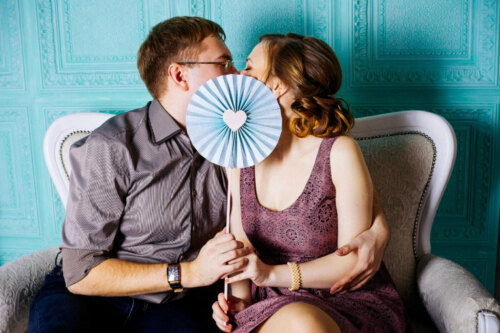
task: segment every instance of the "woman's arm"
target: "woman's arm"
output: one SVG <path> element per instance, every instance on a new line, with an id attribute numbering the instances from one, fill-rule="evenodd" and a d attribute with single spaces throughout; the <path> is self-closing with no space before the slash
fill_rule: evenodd
<path id="1" fill-rule="evenodd" d="M 362 232 L 370 227 L 372 218 L 373 184 L 358 144 L 351 138 L 343 136 L 338 138 L 332 148 L 330 157 L 332 161 L 331 165 L 332 179 L 336 189 L 336 202 L 338 218 L 338 244 L 346 244 Z M 334 253 L 300 265 L 303 288 L 323 288 L 328 289 L 354 267 L 357 259 L 357 252 L 353 252 L 342 257 Z M 289 287 L 291 283 L 291 274 L 287 265 L 270 266 L 263 263 L 252 253 L 248 255 L 249 263 L 243 272 L 229 279 L 229 282 L 239 281 L 245 279 L 250 278 L 258 285 L 280 287 Z"/>

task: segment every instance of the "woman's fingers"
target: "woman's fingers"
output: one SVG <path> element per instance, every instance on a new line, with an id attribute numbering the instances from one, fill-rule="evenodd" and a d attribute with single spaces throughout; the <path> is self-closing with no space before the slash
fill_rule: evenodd
<path id="1" fill-rule="evenodd" d="M 214 318 L 216 324 L 219 329 L 224 332 L 231 332 L 232 328 L 232 325 L 230 324 L 225 325 L 224 322 L 222 322 Z"/>
<path id="2" fill-rule="evenodd" d="M 223 322 L 228 322 L 229 320 L 229 318 L 227 314 L 225 314 L 223 309 L 221 308 L 219 303 L 218 302 L 214 302 L 212 306 L 213 312 L 213 318 L 217 320 L 219 320 Z"/>
<path id="3" fill-rule="evenodd" d="M 225 332 L 230 332 L 231 330 L 231 325 L 228 325 L 229 318 L 224 312 L 220 306 L 219 302 L 214 302 L 212 306 L 213 312 L 212 316 L 216 324 L 219 328 L 221 330 Z"/>
<path id="4" fill-rule="evenodd" d="M 224 293 L 219 293 L 217 297 L 219 306 L 225 314 L 226 313 L 227 313 L 229 309 L 229 304 L 225 297 Z M 228 315 L 224 316 L 226 321 L 229 320 Z"/>

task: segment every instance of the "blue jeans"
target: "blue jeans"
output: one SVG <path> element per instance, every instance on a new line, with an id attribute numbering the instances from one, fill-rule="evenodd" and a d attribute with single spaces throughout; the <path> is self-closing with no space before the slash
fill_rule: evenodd
<path id="1" fill-rule="evenodd" d="M 215 300 L 220 286 L 196 289 L 182 299 L 162 304 L 155 304 L 129 297 L 102 297 L 75 295 L 67 290 L 60 266 L 56 266 L 53 271 L 46 276 L 44 283 L 36 297 L 30 311 L 28 332 L 117 332 L 184 332 L 193 333 L 218 331 L 211 317 L 212 312 L 211 305 Z"/>

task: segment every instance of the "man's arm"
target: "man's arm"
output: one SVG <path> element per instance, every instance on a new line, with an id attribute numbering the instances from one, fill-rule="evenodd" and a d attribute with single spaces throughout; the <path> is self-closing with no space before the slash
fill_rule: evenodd
<path id="1" fill-rule="evenodd" d="M 75 294 L 94 296 L 129 296 L 166 291 L 170 289 L 166 276 L 166 269 L 169 264 L 141 264 L 112 258 L 104 261 L 91 269 L 89 273 L 81 280 L 72 285 L 68 286 L 68 290 Z"/>
<path id="2" fill-rule="evenodd" d="M 128 296 L 165 291 L 170 289 L 166 273 L 168 263 L 156 264 L 142 264 L 111 258 L 115 248 L 115 240 L 120 224 L 131 185 L 126 162 L 129 157 L 127 147 L 117 140 L 105 136 L 101 133 L 94 132 L 86 139 L 71 147 L 70 156 L 72 170 L 65 222 L 63 226 L 63 274 L 69 290 L 76 294 L 107 296 Z M 237 242 L 232 235 L 220 232 L 201 249 L 197 260 L 181 263 L 181 284 L 184 283 L 186 288 L 210 284 L 241 265 L 240 260 L 226 266 L 226 262 L 246 253 L 241 242 Z"/>
<path id="3" fill-rule="evenodd" d="M 168 263 L 156 264 L 142 264 L 112 258 L 104 261 L 93 268 L 83 279 L 67 287 L 71 293 L 96 296 L 130 296 L 167 291 L 171 289 L 168 283 L 166 273 Z M 249 254 L 249 250 L 240 242 L 235 240 L 233 235 L 222 231 L 209 241 L 201 250 L 197 258 L 193 262 L 180 262 L 181 283 L 184 288 L 191 288 L 210 285 L 217 281 L 222 276 L 239 270 L 245 265 L 245 260 L 236 258 Z M 230 264 L 226 264 L 230 260 L 235 260 Z"/>
<path id="4" fill-rule="evenodd" d="M 357 250 L 358 255 L 355 267 L 346 274 L 332 286 L 330 292 L 333 293 L 356 290 L 362 287 L 365 283 L 369 281 L 378 270 L 382 261 L 385 249 L 390 239 L 390 231 L 375 188 L 374 187 L 373 198 L 373 212 L 374 220 L 372 226 L 348 243 L 339 248 L 336 252 L 339 255 L 343 256 Z"/>

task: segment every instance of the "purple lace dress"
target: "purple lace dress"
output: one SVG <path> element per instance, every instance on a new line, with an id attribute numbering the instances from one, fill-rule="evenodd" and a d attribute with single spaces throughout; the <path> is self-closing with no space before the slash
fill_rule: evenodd
<path id="1" fill-rule="evenodd" d="M 255 171 L 253 167 L 241 170 L 240 187 L 243 228 L 261 260 L 268 264 L 285 264 L 289 261 L 298 262 L 307 262 L 333 252 L 337 249 L 337 216 L 335 200 L 336 193 L 331 179 L 330 158 L 330 150 L 336 138 L 329 138 L 322 141 L 311 176 L 299 198 L 289 207 L 281 211 L 272 211 L 264 207 L 258 202 L 255 190 Z M 252 305 L 235 315 L 234 322 L 236 328 L 233 332 L 249 332 L 265 321 L 282 307 L 293 302 L 305 302 L 319 307 L 333 318 L 343 332 L 404 332 L 406 327 L 405 312 L 403 303 L 383 263 L 381 268 L 369 282 L 360 290 L 343 294 L 331 295 L 327 289 L 301 289 L 295 292 L 290 291 L 286 288 L 258 287 L 252 283 Z"/>

